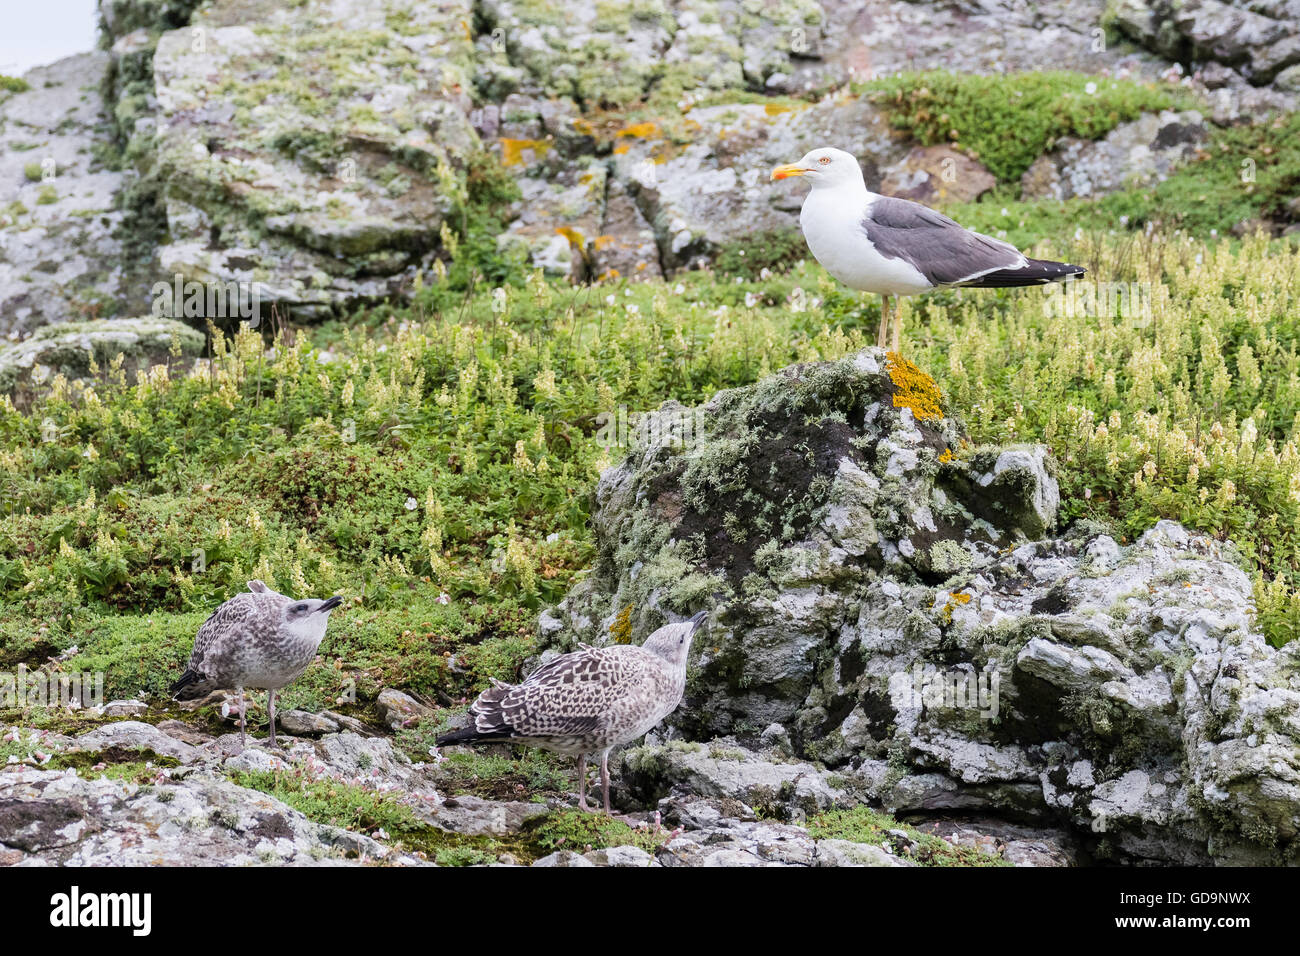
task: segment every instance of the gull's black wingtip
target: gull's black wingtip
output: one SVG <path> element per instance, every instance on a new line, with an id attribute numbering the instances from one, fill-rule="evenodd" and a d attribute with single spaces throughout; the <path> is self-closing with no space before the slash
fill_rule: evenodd
<path id="1" fill-rule="evenodd" d="M 200 679 L 198 673 L 191 669 L 187 668 L 178 680 L 171 685 L 168 692 L 170 697 L 175 698 L 186 688 L 193 684 L 197 683 Z"/>

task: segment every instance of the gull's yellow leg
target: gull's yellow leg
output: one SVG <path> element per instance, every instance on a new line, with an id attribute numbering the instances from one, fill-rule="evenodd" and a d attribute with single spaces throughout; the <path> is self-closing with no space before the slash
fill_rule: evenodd
<path id="1" fill-rule="evenodd" d="M 896 304 L 893 314 L 892 345 L 892 351 L 900 354 L 900 348 L 902 324 L 901 308 Z"/>
<path id="2" fill-rule="evenodd" d="M 890 320 L 890 297 L 887 295 L 882 295 L 881 323 L 878 334 L 878 347 L 883 349 L 887 348 Z"/>

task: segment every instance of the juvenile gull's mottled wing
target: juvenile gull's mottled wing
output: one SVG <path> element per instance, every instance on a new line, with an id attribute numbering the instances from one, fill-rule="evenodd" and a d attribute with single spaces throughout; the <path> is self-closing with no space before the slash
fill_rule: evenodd
<path id="1" fill-rule="evenodd" d="M 212 681 L 218 679 L 219 659 L 226 654 L 259 638 L 269 629 L 273 630 L 278 617 L 278 605 L 290 599 L 270 590 L 262 592 L 241 593 L 220 605 L 199 628 L 186 670 L 170 689 L 171 695 L 200 696 L 213 688 Z"/>
<path id="2" fill-rule="evenodd" d="M 484 692 L 470 708 L 471 726 L 448 736 L 447 742 L 542 739 L 577 739 L 598 736 L 608 730 L 609 719 L 632 697 L 654 693 L 653 675 L 636 648 L 589 648 L 555 658 L 529 675 L 522 684 L 493 687 Z"/>

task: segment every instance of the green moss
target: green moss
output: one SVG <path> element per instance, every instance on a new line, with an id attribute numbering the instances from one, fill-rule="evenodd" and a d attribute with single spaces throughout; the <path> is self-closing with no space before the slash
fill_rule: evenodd
<path id="1" fill-rule="evenodd" d="M 905 130 L 924 145 L 945 144 L 961 149 L 984 164 L 1000 182 L 1015 182 L 1043 152 L 1064 136 L 1098 139 L 1115 127 L 1148 112 L 1189 105 L 1187 95 L 1168 87 L 1125 80 L 1113 80 L 1065 71 L 989 75 L 961 74 L 939 70 L 919 73 L 904 73 L 858 85 L 856 89 L 889 111 L 894 127 Z"/>
<path id="2" fill-rule="evenodd" d="M 30 86 L 24 79 L 0 74 L 0 92 L 21 93 L 29 90 Z"/>
<path id="3" fill-rule="evenodd" d="M 810 818 L 806 824 L 809 834 L 816 839 L 838 839 L 889 847 L 896 856 L 912 858 L 923 866 L 1012 866 L 1008 861 L 973 847 L 955 846 L 936 836 L 924 833 L 883 813 L 864 807 L 856 807 L 851 809 L 826 811 Z"/>
<path id="4" fill-rule="evenodd" d="M 591 849 L 599 849 L 625 845 L 634 846 L 652 854 L 667 840 L 668 831 L 632 827 L 622 821 L 601 814 L 580 811 L 575 809 L 555 812 L 525 824 L 524 830 L 525 836 L 542 849 L 550 851 L 568 849 L 581 853 Z"/>

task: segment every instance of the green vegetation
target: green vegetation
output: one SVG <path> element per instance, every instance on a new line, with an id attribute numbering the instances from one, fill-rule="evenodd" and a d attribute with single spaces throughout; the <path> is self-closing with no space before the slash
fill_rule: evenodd
<path id="1" fill-rule="evenodd" d="M 700 272 L 680 277 L 681 294 L 655 282 L 575 289 L 535 277 L 495 294 L 468 276 L 463 291 L 429 280 L 408 309 L 378 308 L 351 321 L 282 333 L 269 355 L 252 331 L 217 342 L 212 369 L 156 368 L 130 382 L 112 362 L 87 385 L 56 379 L 28 408 L 0 399 L 0 664 L 35 666 L 77 644 L 68 668 L 106 671 L 109 695 L 157 694 L 180 667 L 198 625 L 214 606 L 256 576 L 291 594 L 345 593 L 318 662 L 285 696 L 287 706 L 329 706 L 352 685 L 362 706 L 385 684 L 405 687 L 454 707 L 493 678 L 512 679 L 531 652 L 537 610 L 559 599 L 591 561 L 590 496 L 597 475 L 619 452 L 601 447 L 598 415 L 624 405 L 636 412 L 671 398 L 690 404 L 796 361 L 836 358 L 874 339 L 877 313 L 805 260 L 785 274 L 737 285 Z M 1060 460 L 1065 519 L 1100 519 L 1129 541 L 1163 516 L 1236 542 L 1257 580 L 1261 622 L 1275 644 L 1294 637 L 1300 617 L 1300 451 L 1300 333 L 1292 317 L 1300 276 L 1300 250 L 1260 239 L 1210 245 L 1183 235 L 1085 235 L 1042 249 L 1125 284 L 1112 289 L 1075 285 L 1072 299 L 1002 291 L 946 292 L 906 302 L 906 354 L 935 378 L 976 442 L 1045 441 Z M 802 313 L 787 307 L 798 287 L 810 306 Z"/>
<path id="2" fill-rule="evenodd" d="M 24 79 L 0 74 L 0 92 L 21 93 L 29 90 L 30 86 Z"/>
<path id="3" fill-rule="evenodd" d="M 926 866 L 1012 866 L 1009 862 L 974 847 L 956 846 L 933 834 L 926 834 L 885 814 L 863 807 L 826 811 L 809 819 L 806 826 L 810 834 L 817 839 L 837 839 L 888 847 L 898 856 L 912 859 Z"/>
<path id="4" fill-rule="evenodd" d="M 961 149 L 984 164 L 1000 182 L 1014 181 L 1062 136 L 1098 139 L 1119 124 L 1136 119 L 1141 113 L 1190 105 L 1189 97 L 1170 88 L 1061 71 L 995 75 L 958 74 L 941 70 L 903 74 L 870 81 L 855 88 L 889 111 L 893 125 L 908 132 L 923 145 L 945 144 Z"/>
<path id="5" fill-rule="evenodd" d="M 506 852 L 525 864 L 561 848 L 581 853 L 590 850 L 631 844 L 652 853 L 667 839 L 668 831 L 657 829 L 638 829 L 606 816 L 567 809 L 551 810 L 526 822 L 519 833 L 508 837 L 466 836 L 442 830 L 422 821 L 400 792 L 375 790 L 356 784 L 289 771 L 238 771 L 230 776 L 236 784 L 269 794 L 314 821 L 376 836 L 387 843 L 435 860 L 440 865 L 463 866 L 495 863 Z"/>
<path id="6" fill-rule="evenodd" d="M 232 781 L 241 786 L 267 793 L 317 822 L 361 832 L 370 832 L 380 829 L 400 838 L 402 834 L 421 831 L 425 826 L 416 817 L 410 807 L 401 802 L 400 795 L 392 792 L 371 790 L 361 786 L 330 779 L 314 779 L 297 772 L 279 771 L 237 771 L 231 775 Z"/>
<path id="7" fill-rule="evenodd" d="M 652 853 L 666 841 L 667 832 L 661 830 L 635 829 L 622 821 L 608 817 L 601 813 L 591 813 L 574 809 L 553 812 L 525 825 L 525 831 L 537 845 L 548 852 L 561 849 L 570 849 L 580 853 L 589 850 L 625 845 L 631 845 Z"/>

